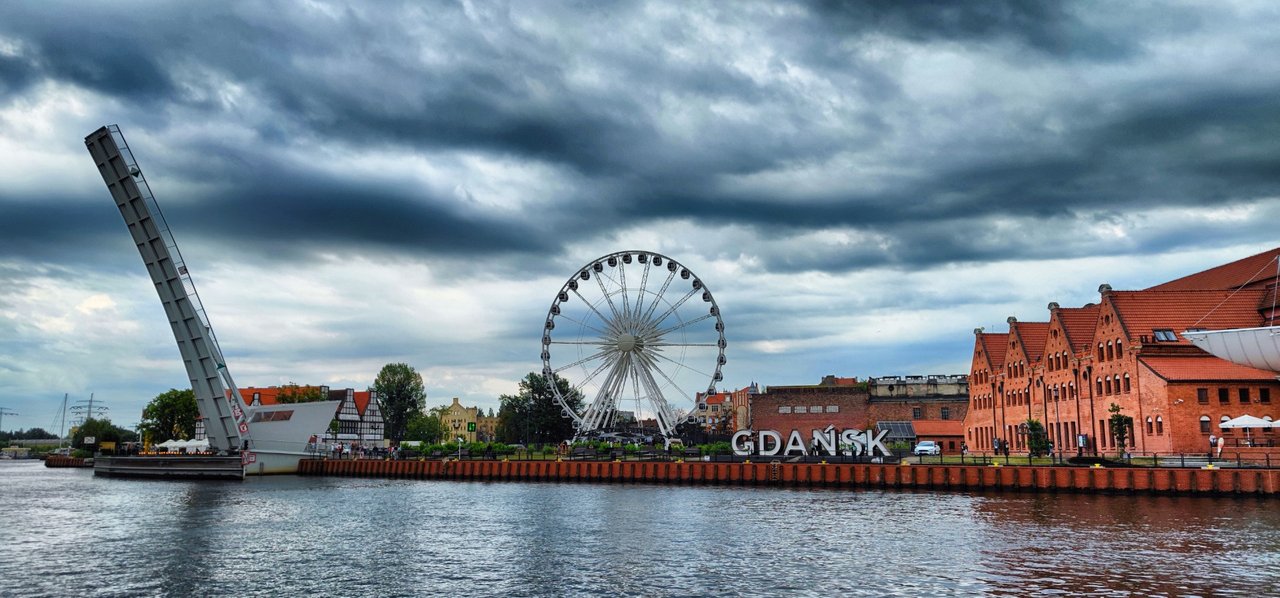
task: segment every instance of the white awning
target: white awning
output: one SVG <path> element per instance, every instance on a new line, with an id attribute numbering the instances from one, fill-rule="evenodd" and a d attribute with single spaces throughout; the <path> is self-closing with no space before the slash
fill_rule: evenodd
<path id="1" fill-rule="evenodd" d="M 1280 326 L 1206 331 L 1187 331 L 1182 333 L 1183 337 L 1198 347 L 1222 359 L 1241 365 L 1269 371 L 1280 372 Z"/>

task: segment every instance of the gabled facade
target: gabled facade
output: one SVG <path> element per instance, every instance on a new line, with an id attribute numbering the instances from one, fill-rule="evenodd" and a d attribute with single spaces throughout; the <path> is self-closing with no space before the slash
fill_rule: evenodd
<path id="1" fill-rule="evenodd" d="M 1004 362 L 1009 333 L 989 333 L 979 328 L 974 330 L 975 340 L 969 379 L 969 408 L 964 419 L 967 433 L 966 441 L 972 450 L 992 450 L 994 441 L 1005 425 L 1001 399 Z"/>
<path id="2" fill-rule="evenodd" d="M 1028 441 L 1016 426 L 1031 419 L 1041 422 L 1057 451 L 1079 453 L 1135 453 L 1205 452 L 1211 434 L 1244 443 L 1243 434 L 1218 428 L 1220 421 L 1245 414 L 1274 419 L 1272 400 L 1280 390 L 1275 373 L 1230 364 L 1200 350 L 1180 335 L 1186 330 L 1239 328 L 1265 325 L 1271 316 L 1277 280 L 1276 271 L 1260 272 L 1280 251 L 1276 249 L 1141 291 L 1115 291 L 1108 285 L 1099 286 L 1099 302 L 1069 309 L 1050 302 L 1048 323 L 1022 323 L 1011 317 L 1003 355 L 992 344 L 1000 335 L 977 330 L 970 377 L 970 410 L 965 422 L 966 440 L 975 451 L 992 451 L 994 439 L 1009 440 L 1012 451 L 1026 451 Z M 1124 446 L 1116 446 L 1108 409 L 1114 404 L 1135 423 Z M 1258 430 L 1247 440 L 1251 444 L 1274 444 L 1272 432 Z"/>

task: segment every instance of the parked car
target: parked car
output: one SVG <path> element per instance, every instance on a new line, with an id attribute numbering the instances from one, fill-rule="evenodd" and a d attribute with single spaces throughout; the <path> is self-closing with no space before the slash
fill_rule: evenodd
<path id="1" fill-rule="evenodd" d="M 941 447 L 934 441 L 925 440 L 918 443 L 913 450 L 913 455 L 941 455 Z"/>

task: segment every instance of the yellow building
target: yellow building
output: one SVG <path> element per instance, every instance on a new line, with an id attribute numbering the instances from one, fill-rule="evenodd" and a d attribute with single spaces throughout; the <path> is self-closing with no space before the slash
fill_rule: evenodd
<path id="1" fill-rule="evenodd" d="M 454 397 L 451 405 L 444 410 L 441 415 L 441 422 L 444 428 L 447 442 L 455 441 L 461 436 L 465 442 L 492 442 L 495 438 L 497 423 L 497 417 L 486 416 L 478 407 L 463 407 L 458 398 Z"/>

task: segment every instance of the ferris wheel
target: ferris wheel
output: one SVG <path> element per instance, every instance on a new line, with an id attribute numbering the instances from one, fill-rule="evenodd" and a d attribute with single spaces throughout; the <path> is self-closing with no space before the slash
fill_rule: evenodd
<path id="1" fill-rule="evenodd" d="M 570 276 L 555 297 L 545 321 L 542 342 L 543 373 L 568 417 L 572 418 L 580 436 L 625 425 L 620 415 L 630 411 L 636 423 L 652 417 L 663 437 L 675 437 L 677 425 L 692 414 L 698 391 L 714 392 L 726 362 L 724 328 L 719 307 L 701 279 L 684 266 L 664 255 L 645 251 L 619 251 L 595 259 Z M 552 373 L 566 379 L 585 404 L 576 410 L 552 379 Z"/>

